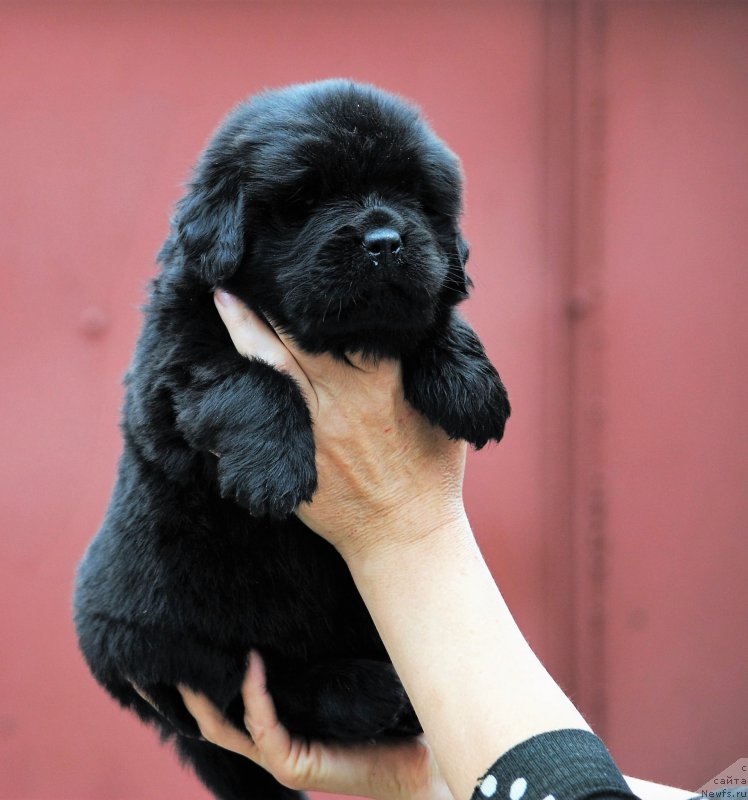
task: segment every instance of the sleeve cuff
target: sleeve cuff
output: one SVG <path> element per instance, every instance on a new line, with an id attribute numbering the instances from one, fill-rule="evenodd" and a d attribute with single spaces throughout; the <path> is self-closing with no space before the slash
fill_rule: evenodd
<path id="1" fill-rule="evenodd" d="M 471 800 L 582 800 L 586 798 L 636 798 L 602 741 L 591 732 L 579 729 L 563 729 L 539 734 L 517 745 L 501 756 L 479 781 Z"/>

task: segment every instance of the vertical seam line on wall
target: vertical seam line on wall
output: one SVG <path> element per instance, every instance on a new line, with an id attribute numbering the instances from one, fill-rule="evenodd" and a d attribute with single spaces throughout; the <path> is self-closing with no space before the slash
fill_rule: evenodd
<path id="1" fill-rule="evenodd" d="M 540 462 L 543 466 L 542 503 L 544 540 L 543 545 L 544 629 L 545 659 L 554 676 L 566 691 L 575 692 L 576 652 L 574 545 L 572 526 L 573 471 L 571 467 L 572 437 L 571 331 L 566 304 L 572 285 L 574 206 L 573 156 L 574 0 L 546 0 L 543 5 L 542 172 L 542 214 L 544 305 L 541 317 L 543 329 L 542 386 L 543 408 Z"/>
<path id="2" fill-rule="evenodd" d="M 606 561 L 607 555 L 604 444 L 604 352 L 605 342 L 603 282 L 604 261 L 606 4 L 590 0 L 579 0 L 575 5 L 574 44 L 575 57 L 573 159 L 574 228 L 573 232 L 572 291 L 569 308 L 572 325 L 572 423 L 573 522 L 576 623 L 575 682 L 583 709 L 598 732 L 605 736 L 607 719 L 606 688 L 607 678 L 606 627 Z"/>

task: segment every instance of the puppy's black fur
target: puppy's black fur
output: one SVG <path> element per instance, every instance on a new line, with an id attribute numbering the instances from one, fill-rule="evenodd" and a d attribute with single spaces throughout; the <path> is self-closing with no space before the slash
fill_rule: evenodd
<path id="1" fill-rule="evenodd" d="M 267 364 L 238 356 L 213 305 L 212 288 L 225 287 L 291 334 L 304 349 L 343 357 L 350 351 L 401 359 L 407 400 L 431 421 L 477 447 L 501 438 L 510 409 L 503 384 L 474 333 L 453 309 L 467 294 L 467 247 L 460 232 L 461 178 L 457 159 L 407 103 L 373 88 L 344 81 L 328 81 L 264 93 L 237 107 L 224 122 L 202 156 L 159 258 L 163 269 L 153 283 L 143 331 L 129 375 L 122 427 L 125 444 L 111 506 L 79 569 L 74 606 L 80 645 L 94 675 L 114 697 L 160 728 L 218 797 L 231 800 L 296 796 L 246 760 L 197 739 L 198 730 L 174 687 L 180 682 L 206 694 L 240 727 L 243 713 L 239 691 L 249 650 L 256 647 L 266 659 L 269 688 L 282 721 L 295 735 L 349 741 L 414 735 L 420 727 L 348 571 L 334 549 L 306 529 L 291 512 L 316 491 L 315 452 L 309 413 L 296 383 Z M 156 701 L 160 715 L 132 689 L 137 683 Z"/>

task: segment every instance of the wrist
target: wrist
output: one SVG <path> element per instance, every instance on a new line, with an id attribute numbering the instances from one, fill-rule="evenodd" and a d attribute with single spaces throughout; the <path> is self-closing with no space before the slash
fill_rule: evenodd
<path id="1" fill-rule="evenodd" d="M 461 498 L 451 503 L 444 503 L 438 506 L 430 505 L 422 501 L 410 503 L 411 507 L 399 505 L 393 515 L 382 515 L 376 521 L 362 527 L 360 531 L 354 531 L 335 545 L 351 571 L 395 564 L 405 556 L 418 555 L 433 548 L 437 542 L 450 546 L 457 546 L 475 540 Z"/>

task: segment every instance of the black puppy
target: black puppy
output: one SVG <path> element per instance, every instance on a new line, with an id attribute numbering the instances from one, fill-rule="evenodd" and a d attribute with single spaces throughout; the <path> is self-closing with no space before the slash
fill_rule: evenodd
<path id="1" fill-rule="evenodd" d="M 205 693 L 240 727 L 243 713 L 239 692 L 249 650 L 256 647 L 266 659 L 268 684 L 281 721 L 293 733 L 313 738 L 356 741 L 417 734 L 419 724 L 341 557 L 292 514 L 316 490 L 315 451 L 309 413 L 296 383 L 266 363 L 238 356 L 213 304 L 212 289 L 223 286 L 291 334 L 304 349 L 341 357 L 352 351 L 401 360 L 406 397 L 413 406 L 450 435 L 479 447 L 501 438 L 510 409 L 503 384 L 475 334 L 453 309 L 467 294 L 466 245 L 460 233 L 461 179 L 458 160 L 410 106 L 372 87 L 344 81 L 326 81 L 262 94 L 236 108 L 221 126 L 199 162 L 160 256 L 162 270 L 153 283 L 144 327 L 130 371 L 122 426 L 125 444 L 113 497 L 102 527 L 80 566 L 75 597 L 76 622 L 82 650 L 96 679 L 123 704 L 157 725 L 218 797 L 230 800 L 297 796 L 247 760 L 197 739 L 198 731 L 174 687 L 179 682 Z M 137 683 L 156 701 L 160 715 L 132 689 Z"/>

